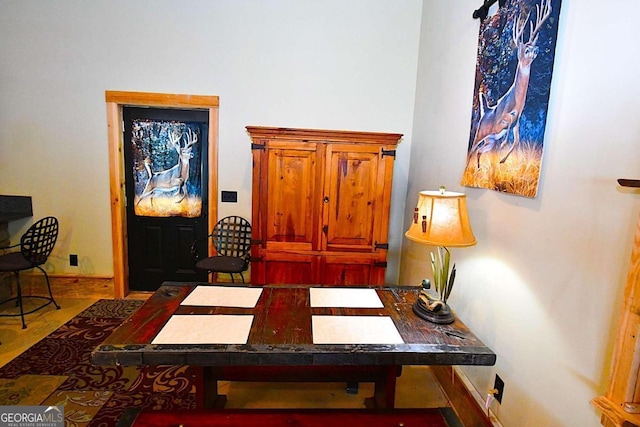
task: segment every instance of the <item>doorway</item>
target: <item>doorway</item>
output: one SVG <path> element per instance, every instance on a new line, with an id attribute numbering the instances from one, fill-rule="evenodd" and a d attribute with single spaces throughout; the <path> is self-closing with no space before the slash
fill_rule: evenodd
<path id="1" fill-rule="evenodd" d="M 207 181 L 203 178 L 208 175 L 207 155 L 208 113 L 202 110 L 165 109 L 132 107 L 124 106 L 123 110 L 125 183 L 126 189 L 129 283 L 131 291 L 154 291 L 165 281 L 207 281 L 207 273 L 194 270 L 194 259 L 190 249 L 195 240 L 207 240 Z"/>
<path id="2" fill-rule="evenodd" d="M 208 167 L 208 174 L 202 174 L 201 178 L 206 184 L 206 190 L 203 190 L 203 199 L 206 199 L 206 219 L 201 222 L 209 231 L 217 221 L 217 207 L 218 199 L 217 170 L 218 114 L 219 100 L 217 96 L 172 94 L 137 92 L 105 91 L 107 115 L 109 151 L 110 193 L 112 236 L 112 248 L 114 267 L 114 298 L 124 298 L 129 292 L 131 281 L 129 277 L 129 253 L 136 249 L 129 247 L 129 239 L 127 228 L 127 200 L 125 172 L 124 122 L 123 112 L 126 107 L 135 107 L 169 109 L 198 110 L 204 111 L 208 116 L 207 145 L 206 154 L 203 150 L 201 154 Z M 182 146 L 189 143 L 189 136 L 184 136 L 181 142 Z M 186 237 L 182 241 L 191 239 Z"/>

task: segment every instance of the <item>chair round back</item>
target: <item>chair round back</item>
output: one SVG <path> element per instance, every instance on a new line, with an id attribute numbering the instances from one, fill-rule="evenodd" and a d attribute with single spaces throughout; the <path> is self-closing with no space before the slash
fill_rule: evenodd
<path id="1" fill-rule="evenodd" d="M 218 221 L 211 236 L 213 245 L 219 255 L 242 258 L 248 256 L 251 246 L 251 224 L 245 219 L 238 216 L 228 216 Z"/>
<path id="2" fill-rule="evenodd" d="M 44 264 L 54 248 L 58 234 L 59 226 L 57 218 L 51 216 L 43 218 L 32 225 L 21 238 L 21 251 L 23 256 L 35 266 Z"/>

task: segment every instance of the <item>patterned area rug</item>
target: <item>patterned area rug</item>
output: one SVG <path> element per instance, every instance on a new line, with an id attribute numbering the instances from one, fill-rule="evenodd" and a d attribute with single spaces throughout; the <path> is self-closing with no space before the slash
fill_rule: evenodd
<path id="1" fill-rule="evenodd" d="M 195 369 L 184 366 L 134 367 L 110 366 L 96 366 L 91 363 L 91 352 L 98 345 L 125 319 L 141 306 L 142 301 L 132 300 L 100 300 L 0 369 L 0 405 L 64 405 L 66 426 L 114 426 L 127 408 L 140 408 L 146 410 L 174 410 L 195 408 Z"/>

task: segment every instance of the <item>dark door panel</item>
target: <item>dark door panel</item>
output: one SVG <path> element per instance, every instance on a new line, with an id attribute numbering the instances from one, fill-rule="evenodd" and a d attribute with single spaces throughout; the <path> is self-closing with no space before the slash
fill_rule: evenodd
<path id="1" fill-rule="evenodd" d="M 206 281 L 206 274 L 194 271 L 194 261 L 190 251 L 191 244 L 197 239 L 206 239 L 208 221 L 207 180 L 208 166 L 206 162 L 207 156 L 208 115 L 207 111 L 124 107 L 124 146 L 127 210 L 129 288 L 135 290 L 154 291 L 164 281 Z"/>

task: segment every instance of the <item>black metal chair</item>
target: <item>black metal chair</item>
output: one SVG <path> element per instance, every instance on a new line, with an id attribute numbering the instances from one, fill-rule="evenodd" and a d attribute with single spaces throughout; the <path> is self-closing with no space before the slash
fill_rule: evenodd
<path id="1" fill-rule="evenodd" d="M 32 225 L 22 236 L 19 244 L 1 248 L 6 249 L 20 247 L 20 251 L 9 252 L 0 256 L 0 272 L 13 272 L 16 278 L 17 286 L 17 296 L 4 300 L 2 304 L 12 301 L 16 301 L 16 305 L 20 310 L 20 314 L 0 314 L 0 317 L 6 317 L 21 316 L 23 329 L 27 327 L 23 316 L 39 310 L 52 303 L 60 310 L 60 306 L 55 302 L 52 294 L 48 276 L 46 272 L 41 266 L 46 262 L 54 247 L 57 239 L 59 227 L 58 220 L 54 217 L 45 217 Z M 49 296 L 22 295 L 19 272 L 27 269 L 38 268 L 43 272 L 45 277 Z M 24 312 L 23 299 L 45 299 L 44 303 L 29 311 Z"/>
<path id="2" fill-rule="evenodd" d="M 195 267 L 198 270 L 210 273 L 226 273 L 230 274 L 232 282 L 235 283 L 234 274 L 240 274 L 243 283 L 245 283 L 243 274 L 248 268 L 250 259 L 251 237 L 251 224 L 245 219 L 238 216 L 228 216 L 218 221 L 211 234 L 207 237 L 207 241 L 211 238 L 211 245 L 216 250 L 216 255 L 200 259 L 199 251 L 204 250 L 203 245 L 204 240 L 196 240 L 191 247 L 191 251 L 194 256 L 196 262 Z"/>

